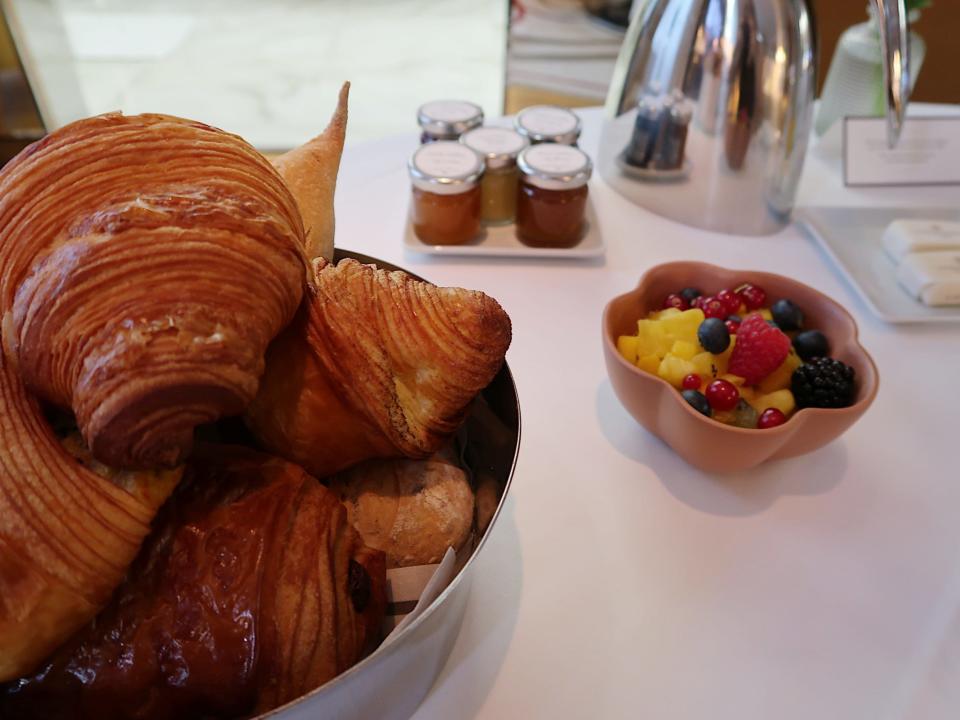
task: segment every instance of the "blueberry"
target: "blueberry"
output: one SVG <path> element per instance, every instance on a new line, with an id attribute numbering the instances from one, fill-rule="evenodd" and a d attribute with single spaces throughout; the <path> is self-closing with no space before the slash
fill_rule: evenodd
<path id="1" fill-rule="evenodd" d="M 793 343 L 794 348 L 802 360 L 807 361 L 815 357 L 828 357 L 830 350 L 829 343 L 825 335 L 821 332 L 817 330 L 809 330 L 800 333 L 794 338 Z"/>
<path id="2" fill-rule="evenodd" d="M 715 354 L 723 353 L 729 346 L 730 342 L 730 336 L 729 331 L 724 322 L 718 318 L 707 318 L 699 326 L 697 333 L 698 339 L 703 348 L 708 352 Z"/>
<path id="3" fill-rule="evenodd" d="M 692 300 L 702 295 L 702 293 L 699 289 L 691 287 L 686 287 L 678 294 L 686 300 L 688 304 L 692 302 Z"/>
<path id="4" fill-rule="evenodd" d="M 708 401 L 704 394 L 696 390 L 683 390 L 681 394 L 688 404 L 689 404 L 698 412 L 708 417 L 712 417 L 712 410 Z"/>
<path id="5" fill-rule="evenodd" d="M 803 323 L 803 314 L 799 307 L 791 301 L 786 299 L 781 299 L 774 303 L 770 309 L 774 320 L 779 328 L 783 331 L 789 331 L 802 329 Z"/>
<path id="6" fill-rule="evenodd" d="M 728 321 L 732 321 L 736 323 L 742 323 L 742 317 L 736 314 L 731 314 L 725 319 Z"/>

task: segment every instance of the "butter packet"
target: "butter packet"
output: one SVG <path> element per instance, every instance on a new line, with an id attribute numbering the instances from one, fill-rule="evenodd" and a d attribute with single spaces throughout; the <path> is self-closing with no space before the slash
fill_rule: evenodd
<path id="1" fill-rule="evenodd" d="M 914 219 L 898 219 L 891 223 L 884 233 L 882 240 L 883 247 L 892 260 L 898 265 L 907 254 L 940 251 L 960 251 L 960 222 Z"/>
<path id="2" fill-rule="evenodd" d="M 911 253 L 904 256 L 897 269 L 897 280 L 912 296 L 929 306 L 937 306 L 960 305 L 960 249 L 953 251 L 940 251 Z"/>

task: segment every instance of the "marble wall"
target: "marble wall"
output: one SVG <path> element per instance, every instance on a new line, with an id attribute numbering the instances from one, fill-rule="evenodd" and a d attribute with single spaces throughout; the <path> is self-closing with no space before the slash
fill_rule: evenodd
<path id="1" fill-rule="evenodd" d="M 156 111 L 195 118 L 240 134 L 265 151 L 281 150 L 301 143 L 324 127 L 344 79 L 352 82 L 348 144 L 414 128 L 417 105 L 438 97 L 460 97 L 478 102 L 493 116 L 503 108 L 508 5 L 504 0 L 61 0 L 3 0 L 47 123 L 54 128 L 78 117 L 119 109 L 129 113 Z"/>

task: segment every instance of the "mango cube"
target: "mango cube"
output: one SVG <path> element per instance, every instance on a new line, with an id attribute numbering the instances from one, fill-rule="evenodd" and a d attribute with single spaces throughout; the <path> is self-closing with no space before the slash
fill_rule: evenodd
<path id="1" fill-rule="evenodd" d="M 635 364 L 638 357 L 639 336 L 622 335 L 617 338 L 617 348 L 619 353 L 629 362 Z"/>
<path id="2" fill-rule="evenodd" d="M 694 356 L 691 360 L 697 374 L 704 380 L 708 381 L 714 379 L 717 375 L 717 369 L 714 363 L 714 359 L 711 353 L 707 352 L 701 352 Z"/>
<path id="3" fill-rule="evenodd" d="M 657 374 L 676 388 L 681 389 L 683 378 L 696 371 L 693 364 L 688 360 L 668 354 L 663 359 L 658 367 Z"/>
<path id="4" fill-rule="evenodd" d="M 792 348 L 787 357 L 781 365 L 769 375 L 759 382 L 758 388 L 763 393 L 769 393 L 790 387 L 793 372 L 802 364 L 802 361 Z"/>
<path id="5" fill-rule="evenodd" d="M 639 340 L 638 355 L 655 354 L 662 358 L 667 354 L 672 346 L 674 339 L 668 335 L 662 321 L 654 320 L 638 320 L 638 336 Z"/>
<path id="6" fill-rule="evenodd" d="M 651 374 L 657 374 L 661 361 L 660 357 L 655 354 L 647 354 L 639 357 L 635 362 L 636 366 L 642 370 Z"/>
<path id="7" fill-rule="evenodd" d="M 759 395 L 755 398 L 754 405 L 757 409 L 761 413 L 768 408 L 775 408 L 779 410 L 788 418 L 795 409 L 796 405 L 794 397 L 792 393 L 789 389 L 783 389 L 767 394 Z"/>
<path id="8" fill-rule="evenodd" d="M 680 357 L 685 360 L 690 360 L 699 352 L 699 346 L 686 340 L 676 340 L 669 353 L 675 356 Z"/>
<path id="9" fill-rule="evenodd" d="M 669 316 L 661 321 L 663 325 L 665 332 L 675 340 L 681 340 L 698 345 L 697 331 L 704 318 L 703 312 L 699 309 L 694 308 Z"/>

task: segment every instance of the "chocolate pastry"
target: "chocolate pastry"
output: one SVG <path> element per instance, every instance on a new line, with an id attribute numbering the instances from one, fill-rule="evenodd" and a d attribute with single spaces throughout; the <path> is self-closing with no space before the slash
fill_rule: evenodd
<path id="1" fill-rule="evenodd" d="M 184 478 L 157 518 L 156 527 L 108 606 L 31 676 L 9 684 L 0 697 L 0 716 L 11 719 L 37 718 L 164 720 L 231 717 L 269 710 L 317 687 L 357 662 L 377 641 L 385 607 L 385 569 L 383 552 L 365 547 L 335 495 L 295 465 L 239 447 L 205 446 L 188 465 Z"/>

